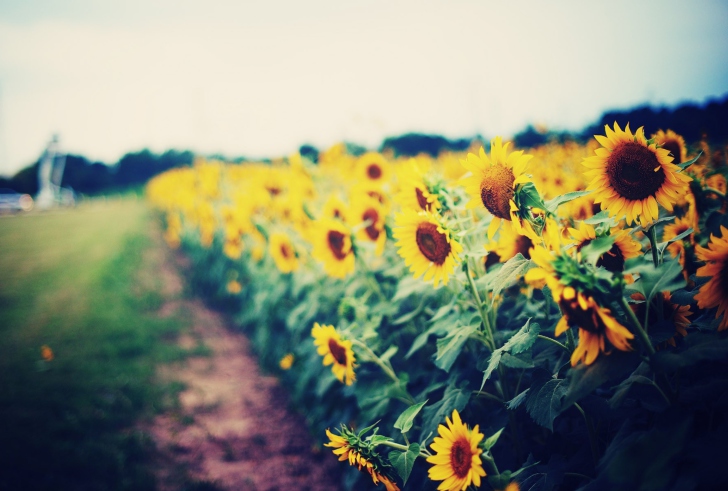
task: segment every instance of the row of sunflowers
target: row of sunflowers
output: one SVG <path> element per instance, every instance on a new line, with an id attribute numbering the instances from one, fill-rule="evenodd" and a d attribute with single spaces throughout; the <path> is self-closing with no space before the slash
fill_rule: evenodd
<path id="1" fill-rule="evenodd" d="M 711 488 L 726 481 L 718 462 L 728 434 L 728 337 L 728 230 L 725 156 L 703 141 L 690 148 L 672 130 L 651 135 L 615 124 L 586 145 L 568 142 L 519 151 L 497 136 L 488 147 L 474 145 L 470 152 L 402 158 L 371 152 L 353 156 L 342 143 L 321 153 L 316 164 L 297 155 L 276 162 L 232 164 L 200 160 L 192 167 L 171 170 L 153 179 L 146 188 L 149 199 L 165 218 L 167 243 L 182 248 L 192 263 L 190 285 L 230 315 L 250 336 L 264 366 L 278 373 L 313 432 L 352 470 L 344 478 L 346 488 L 382 485 L 387 489 L 634 489 Z"/>

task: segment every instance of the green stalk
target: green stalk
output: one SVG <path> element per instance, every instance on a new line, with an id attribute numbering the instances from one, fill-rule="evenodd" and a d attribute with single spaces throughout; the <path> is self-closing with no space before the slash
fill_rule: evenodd
<path id="1" fill-rule="evenodd" d="M 484 309 L 483 302 L 482 302 L 476 286 L 472 277 L 468 261 L 464 261 L 464 268 L 470 289 L 477 306 L 486 334 L 489 348 L 490 348 L 491 352 L 495 350 L 495 342 L 494 337 L 488 316 Z"/>
<path id="2" fill-rule="evenodd" d="M 560 347 L 565 350 L 568 354 L 571 354 L 571 351 L 567 346 L 552 338 L 539 334 L 537 337 L 548 341 Z"/>
<path id="3" fill-rule="evenodd" d="M 651 246 L 653 261 L 655 268 L 659 267 L 660 262 L 658 254 L 657 245 L 656 232 L 654 224 L 647 232 L 647 233 Z"/>
<path id="4" fill-rule="evenodd" d="M 401 387 L 402 385 L 400 380 L 397 376 L 393 369 L 378 356 L 367 346 L 359 340 L 352 337 L 351 342 L 365 352 L 371 361 L 378 365 L 389 378 L 396 384 Z M 406 400 L 404 401 L 412 405 L 417 403 L 412 396 L 405 391 Z"/>
<path id="5" fill-rule="evenodd" d="M 376 444 L 378 445 L 383 445 L 405 452 L 409 451 L 409 447 L 390 441 L 383 441 Z M 426 458 L 431 456 L 431 454 L 425 450 L 420 450 L 419 455 L 421 457 Z"/>
<path id="6" fill-rule="evenodd" d="M 486 462 L 491 469 L 495 475 L 500 475 L 499 471 L 492 456 L 491 456 L 489 452 L 485 452 L 480 455 L 480 456 L 483 461 Z"/>
<path id="7" fill-rule="evenodd" d="M 588 417 L 583 409 L 578 403 L 574 403 L 574 405 L 581 414 L 585 421 L 588 433 L 590 445 L 593 460 L 595 467 L 598 463 L 599 457 L 598 448 L 597 444 L 595 431 L 590 419 Z"/>
<path id="8" fill-rule="evenodd" d="M 655 350 L 651 343 L 647 334 L 640 322 L 637 318 L 635 314 L 630 307 L 626 299 L 623 296 L 621 299 L 621 305 L 623 309 L 629 318 L 639 337 L 641 342 L 647 351 L 651 361 L 655 353 Z"/>

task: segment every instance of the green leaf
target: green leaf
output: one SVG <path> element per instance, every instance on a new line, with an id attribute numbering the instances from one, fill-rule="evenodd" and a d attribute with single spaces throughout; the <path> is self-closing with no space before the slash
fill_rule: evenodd
<path id="1" fill-rule="evenodd" d="M 457 387 L 453 379 L 446 389 L 441 400 L 424 408 L 423 413 L 423 426 L 421 434 L 426 435 L 430 433 L 436 433 L 438 425 L 444 422 L 446 417 L 450 417 L 454 409 L 461 411 L 467 404 L 470 399 L 472 392 L 467 387 L 467 383 L 462 384 L 461 387 Z"/>
<path id="2" fill-rule="evenodd" d="M 410 430 L 413 424 L 414 420 L 417 415 L 427 402 L 427 399 L 425 401 L 411 406 L 408 408 L 399 416 L 394 424 L 395 428 L 400 430 L 403 434 Z"/>
<path id="3" fill-rule="evenodd" d="M 691 235 L 695 231 L 691 228 L 688 229 L 676 236 L 672 238 L 667 241 L 663 242 L 657 244 L 658 251 L 663 254 L 666 248 L 671 244 Z"/>
<path id="4" fill-rule="evenodd" d="M 539 208 L 540 209 L 546 209 L 546 205 L 543 201 L 537 189 L 533 183 L 528 182 L 520 186 L 517 192 L 518 203 L 523 206 Z"/>
<path id="5" fill-rule="evenodd" d="M 646 263 L 636 266 L 625 272 L 640 274 L 639 280 L 632 286 L 643 294 L 648 302 L 656 295 L 664 291 L 673 291 L 684 287 L 686 282 L 682 274 L 682 267 L 679 262 L 678 258 L 667 258 L 659 267 L 655 268 L 652 262 Z"/>
<path id="6" fill-rule="evenodd" d="M 603 355 L 599 356 L 597 360 L 589 366 L 581 364 L 574 368 L 570 369 L 566 376 L 568 387 L 563 402 L 564 410 L 603 384 L 611 380 L 619 379 L 633 371 L 640 362 L 639 356 L 633 352 L 625 352 L 613 350 L 609 356 Z"/>
<path id="7" fill-rule="evenodd" d="M 562 402 L 567 390 L 565 380 L 549 378 L 543 381 L 531 385 L 531 392 L 526 402 L 526 409 L 536 423 L 553 431 L 553 421 L 565 408 Z"/>
<path id="8" fill-rule="evenodd" d="M 591 241 L 585 246 L 580 251 L 582 258 L 587 262 L 595 266 L 601 256 L 609 251 L 612 247 L 617 237 L 613 235 L 609 235 L 607 236 L 599 237 Z"/>
<path id="9" fill-rule="evenodd" d="M 509 410 L 513 410 L 519 407 L 526 399 L 530 390 L 530 388 L 522 392 L 511 400 L 507 402 L 507 407 Z"/>
<path id="10" fill-rule="evenodd" d="M 540 326 L 536 323 L 532 324 L 529 318 L 524 325 L 500 348 L 496 349 L 491 356 L 483 378 L 480 388 L 481 391 L 485 383 L 500 363 L 504 353 L 517 354 L 522 353 L 529 349 L 535 342 L 540 331 Z"/>
<path id="11" fill-rule="evenodd" d="M 570 192 L 547 201 L 545 204 L 546 210 L 554 214 L 560 205 L 567 203 L 581 197 L 593 193 L 590 191 L 573 191 L 575 192 Z"/>
<path id="12" fill-rule="evenodd" d="M 437 340 L 437 354 L 434 365 L 448 373 L 453 364 L 461 352 L 465 343 L 473 333 L 477 330 L 476 326 L 471 325 L 457 328 L 449 333 L 446 337 Z"/>
<path id="13" fill-rule="evenodd" d="M 500 361 L 503 365 L 509 368 L 515 368 L 520 369 L 529 368 L 533 368 L 534 364 L 531 358 L 529 353 L 527 353 L 516 355 L 512 355 L 506 352 L 507 353 L 503 353 Z"/>
<path id="14" fill-rule="evenodd" d="M 510 259 L 496 272 L 494 277 L 489 281 L 488 288 L 493 292 L 492 296 L 494 300 L 501 292 L 505 288 L 511 285 L 520 277 L 524 275 L 531 266 L 531 260 L 525 259 L 522 254 L 518 253 L 514 257 Z"/>
<path id="15" fill-rule="evenodd" d="M 683 170 L 687 169 L 690 165 L 694 164 L 700 157 L 702 155 L 702 151 L 700 151 L 697 156 L 692 159 L 685 162 L 678 164 L 677 165 Z"/>
<path id="16" fill-rule="evenodd" d="M 587 219 L 583 220 L 583 222 L 589 224 L 594 225 L 598 225 L 609 221 L 609 222 L 613 221 L 609 214 L 609 210 L 604 210 Z"/>
<path id="17" fill-rule="evenodd" d="M 409 358 L 426 344 L 430 335 L 434 334 L 438 335 L 446 332 L 446 326 L 438 323 L 432 325 L 425 331 L 419 334 L 414 340 L 412 345 L 409 350 L 405 356 L 405 359 L 409 359 Z"/>
<path id="18" fill-rule="evenodd" d="M 484 447 L 486 451 L 489 451 L 497 442 L 501 434 L 504 430 L 504 428 L 502 428 L 499 430 L 491 436 L 484 441 Z"/>
<path id="19" fill-rule="evenodd" d="M 698 332 L 684 338 L 683 347 L 678 351 L 660 351 L 655 354 L 655 363 L 660 369 L 671 372 L 703 362 L 713 361 L 722 362 L 728 362 L 728 339 L 725 338 L 721 339 L 714 333 L 702 333 Z"/>
<path id="20" fill-rule="evenodd" d="M 389 453 L 389 460 L 403 481 L 403 485 L 406 484 L 413 467 L 415 461 L 419 455 L 420 447 L 418 443 L 413 443 L 408 446 L 408 450 L 405 452 L 396 450 Z"/>

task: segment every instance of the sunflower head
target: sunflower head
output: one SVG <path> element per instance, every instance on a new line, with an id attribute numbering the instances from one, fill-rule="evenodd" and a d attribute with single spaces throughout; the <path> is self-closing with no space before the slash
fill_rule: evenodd
<path id="1" fill-rule="evenodd" d="M 398 254 L 405 259 L 405 264 L 410 267 L 410 271 L 417 277 L 424 275 L 425 281 L 435 280 L 433 285 L 437 286 L 440 282 L 447 284 L 456 264 L 461 260 L 459 255 L 462 251 L 462 246 L 453 238 L 439 216 L 424 212 L 406 211 L 396 217 L 395 222 L 394 236 L 397 240 Z"/>
<path id="2" fill-rule="evenodd" d="M 356 378 L 354 372 L 355 362 L 355 358 L 351 341 L 342 339 L 334 327 L 330 325 L 320 325 L 316 322 L 311 331 L 318 354 L 323 356 L 323 365 L 326 366 L 332 365 L 332 372 L 339 381 L 348 385 L 352 385 Z"/>
<path id="3" fill-rule="evenodd" d="M 596 262 L 597 267 L 603 267 L 609 271 L 615 273 L 623 272 L 626 260 L 639 256 L 643 250 L 640 243 L 633 239 L 630 234 L 629 230 L 613 229 L 604 233 L 597 233 L 597 230 L 591 225 L 584 222 L 579 222 L 578 229 L 568 228 L 569 232 L 575 243 L 577 252 L 599 237 L 604 237 L 610 235 L 614 236 L 614 242 L 609 250 L 600 256 Z"/>
<path id="4" fill-rule="evenodd" d="M 434 438 L 431 448 L 435 454 L 427 458 L 427 462 L 434 465 L 428 471 L 429 478 L 434 481 L 444 481 L 438 486 L 438 490 L 455 491 L 463 490 L 472 485 L 478 488 L 481 484 L 481 478 L 487 474 L 482 466 L 481 454 L 482 450 L 479 445 L 484 436 L 477 425 L 471 430 L 463 423 L 457 410 L 453 410 L 452 417 L 446 419 L 447 427 L 439 425 L 438 430 L 439 436 Z"/>
<path id="5" fill-rule="evenodd" d="M 666 149 L 670 153 L 673 158 L 673 163 L 677 164 L 687 160 L 687 147 L 684 138 L 680 135 L 669 129 L 667 131 L 659 130 L 656 134 L 652 135 L 652 138 L 658 147 Z"/>
<path id="6" fill-rule="evenodd" d="M 712 278 L 701 287 L 698 293 L 694 297 L 699 307 L 703 309 L 717 307 L 716 318 L 723 317 L 718 327 L 719 332 L 728 329 L 728 228 L 721 226 L 721 238 L 711 235 L 709 244 L 707 248 L 696 246 L 696 255 L 699 260 L 708 263 L 697 270 L 697 276 Z"/>
<path id="7" fill-rule="evenodd" d="M 462 182 L 471 198 L 467 205 L 468 208 L 478 208 L 483 207 L 489 211 L 493 216 L 488 232 L 488 238 L 492 239 L 502 220 L 512 221 L 518 208 L 514 200 L 515 193 L 518 185 L 529 182 L 529 177 L 523 174 L 532 155 L 523 155 L 523 151 L 508 152 L 509 142 L 503 143 L 501 137 L 496 137 L 491 143 L 490 158 L 485 152 L 484 147 L 480 148 L 478 154 L 470 153 L 461 163 L 469 173 L 463 178 Z"/>
<path id="8" fill-rule="evenodd" d="M 372 443 L 370 437 L 365 437 L 366 429 L 357 433 L 343 425 L 338 431 L 338 435 L 326 429 L 326 433 L 330 442 L 323 445 L 332 448 L 339 461 L 348 461 L 351 466 L 356 466 L 359 471 L 369 474 L 374 484 L 383 483 L 387 491 L 400 491 L 392 476 L 393 469 L 385 461 L 383 457 L 376 449 L 376 445 Z"/>
<path id="9" fill-rule="evenodd" d="M 340 221 L 331 219 L 321 219 L 316 223 L 311 235 L 313 242 L 312 256 L 316 259 L 324 264 L 324 269 L 328 275 L 337 278 L 344 278 L 349 274 L 353 272 L 355 268 L 355 258 L 352 246 L 351 233 L 348 227 Z"/>
<path id="10" fill-rule="evenodd" d="M 269 238 L 269 252 L 279 270 L 283 273 L 289 273 L 298 269 L 299 263 L 299 255 L 295 247 L 290 239 L 286 234 L 279 232 L 272 232 Z"/>
<path id="11" fill-rule="evenodd" d="M 380 184 L 388 182 L 391 174 L 391 167 L 387 160 L 378 152 L 367 152 L 358 158 L 356 165 L 356 175 L 359 180 L 374 182 Z"/>
<path id="12" fill-rule="evenodd" d="M 592 178 L 587 190 L 591 191 L 595 203 L 600 203 L 602 210 L 609 210 L 610 214 L 618 218 L 625 217 L 628 224 L 636 222 L 645 225 L 657 219 L 659 214 L 658 203 L 669 211 L 673 211 L 673 205 L 681 195 L 687 191 L 687 183 L 693 179 L 682 173 L 680 168 L 673 163 L 673 159 L 667 149 L 657 147 L 655 143 L 646 139 L 643 128 L 639 128 L 633 135 L 628 124 L 623 131 L 615 121 L 614 131 L 607 125 L 605 129 L 606 136 L 595 135 L 596 140 L 603 146 L 595 150 L 595 155 L 584 159 L 583 164 L 591 169 L 584 174 Z"/>
<path id="13" fill-rule="evenodd" d="M 366 196 L 353 201 L 350 214 L 350 219 L 351 225 L 358 229 L 357 238 L 362 242 L 371 242 L 375 244 L 375 252 L 378 256 L 382 254 L 386 243 L 385 219 L 387 214 L 386 208 L 376 199 L 370 196 Z"/>

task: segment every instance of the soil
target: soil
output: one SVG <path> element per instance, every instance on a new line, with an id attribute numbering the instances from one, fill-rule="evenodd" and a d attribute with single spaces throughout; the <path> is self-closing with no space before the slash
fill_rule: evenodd
<path id="1" fill-rule="evenodd" d="M 153 272 L 161 279 L 161 291 L 164 301 L 158 313 L 162 316 L 185 315 L 193 326 L 175 341 L 182 347 L 200 356 L 188 356 L 182 364 L 166 365 L 158 375 L 164 381 L 185 385 L 172 409 L 156 417 L 145 430 L 153 439 L 158 450 L 158 462 L 153 463 L 160 491 L 203 490 L 269 491 L 284 490 L 334 491 L 341 488 L 341 465 L 329 449 L 315 445 L 304 423 L 304 418 L 290 409 L 287 395 L 275 377 L 261 373 L 246 336 L 230 329 L 225 316 L 208 308 L 200 300 L 184 298 L 180 270 L 185 268 L 184 258 L 168 249 L 165 244 L 159 243 L 150 250 L 160 267 Z"/>

